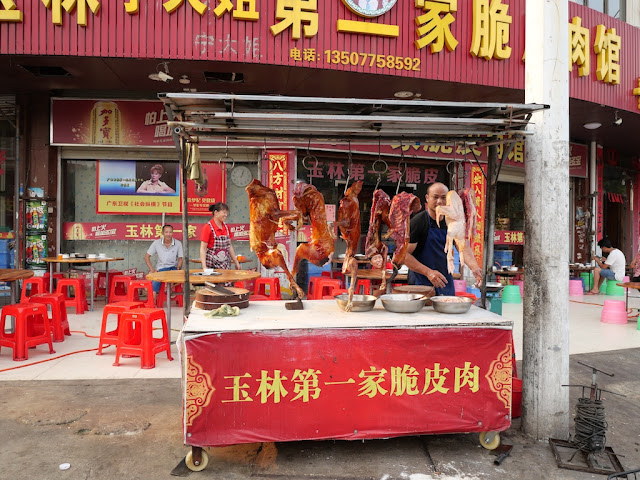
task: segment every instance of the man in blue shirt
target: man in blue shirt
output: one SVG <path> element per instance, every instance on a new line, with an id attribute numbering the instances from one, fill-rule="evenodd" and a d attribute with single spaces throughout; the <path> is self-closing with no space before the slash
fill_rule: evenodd
<path id="1" fill-rule="evenodd" d="M 163 236 L 152 243 L 147 252 L 144 259 L 150 273 L 158 271 L 178 270 L 182 269 L 183 262 L 184 258 L 183 249 L 181 242 L 173 238 L 173 227 L 170 225 L 163 225 Z M 153 286 L 154 296 L 156 296 L 160 289 L 161 282 L 154 281 Z M 154 269 L 151 263 L 151 258 L 154 254 L 157 255 L 156 269 Z"/>

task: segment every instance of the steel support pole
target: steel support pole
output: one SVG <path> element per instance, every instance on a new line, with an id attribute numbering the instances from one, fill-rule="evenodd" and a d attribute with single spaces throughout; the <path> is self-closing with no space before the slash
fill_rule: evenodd
<path id="1" fill-rule="evenodd" d="M 524 432 L 538 440 L 545 441 L 551 437 L 566 438 L 569 432 L 569 390 L 560 386 L 569 383 L 569 267 L 569 147 L 568 0 L 526 1 L 526 32 L 525 101 L 551 105 L 550 109 L 534 113 L 530 129 L 534 134 L 526 140 L 525 183 L 525 231 L 524 258 L 525 278 L 523 308 L 523 406 L 522 427 Z"/>
<path id="2" fill-rule="evenodd" d="M 483 269 L 484 273 L 483 282 L 481 287 L 482 299 L 482 306 L 486 305 L 486 279 L 492 272 L 494 253 L 495 212 L 497 187 L 498 167 L 498 149 L 497 145 L 490 145 L 488 153 L 488 165 L 486 182 L 487 186 L 485 210 L 485 228 L 484 241 L 485 249 L 483 261 Z"/>

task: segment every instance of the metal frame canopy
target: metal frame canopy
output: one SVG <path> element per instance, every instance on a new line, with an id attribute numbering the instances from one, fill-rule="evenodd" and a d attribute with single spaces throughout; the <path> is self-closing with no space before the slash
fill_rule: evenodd
<path id="1" fill-rule="evenodd" d="M 429 101 L 423 100 L 392 100 L 216 94 L 197 93 L 163 93 L 158 96 L 164 103 L 170 118 L 168 124 L 181 137 L 225 137 L 241 139 L 263 139 L 267 138 L 333 140 L 371 142 L 404 140 L 427 143 L 471 143 L 484 144 L 495 142 L 498 136 L 522 139 L 527 133 L 525 129 L 533 112 L 548 108 L 548 105 Z"/>
<path id="2" fill-rule="evenodd" d="M 331 140 L 357 143 L 412 142 L 442 144 L 472 144 L 489 146 L 489 162 L 487 176 L 489 198 L 485 215 L 492 219 L 495 212 L 495 191 L 499 170 L 497 144 L 508 143 L 512 146 L 529 134 L 526 129 L 533 112 L 548 109 L 549 105 L 427 101 L 423 100 L 392 100 L 216 94 L 198 93 L 162 93 L 158 96 L 164 104 L 179 154 L 183 193 L 187 191 L 187 145 L 209 137 L 251 140 L 286 139 L 292 141 Z M 484 271 L 488 268 L 488 255 L 492 253 L 493 222 L 491 220 L 485 232 L 485 245 L 491 247 L 484 259 Z M 184 316 L 189 314 L 189 262 L 185 262 L 186 278 L 184 305 Z M 187 196 L 183 194 L 183 231 L 188 231 Z M 189 258 L 188 242 L 184 242 L 185 257 Z M 486 288 L 483 281 L 483 300 L 486 299 Z M 509 154 L 505 150 L 503 158 Z"/>

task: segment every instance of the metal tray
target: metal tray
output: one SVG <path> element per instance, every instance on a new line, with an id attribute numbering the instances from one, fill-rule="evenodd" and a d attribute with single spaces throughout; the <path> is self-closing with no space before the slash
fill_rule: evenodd
<path id="1" fill-rule="evenodd" d="M 454 314 L 466 313 L 470 310 L 472 303 L 472 299 L 467 297 L 443 296 L 436 296 L 431 298 L 431 300 L 434 310 L 441 313 Z M 455 301 L 450 301 L 450 299 L 458 299 Z"/>
<path id="2" fill-rule="evenodd" d="M 388 311 L 398 313 L 414 313 L 420 311 L 425 305 L 427 298 L 425 295 L 417 294 L 385 294 L 380 297 L 383 307 Z"/>

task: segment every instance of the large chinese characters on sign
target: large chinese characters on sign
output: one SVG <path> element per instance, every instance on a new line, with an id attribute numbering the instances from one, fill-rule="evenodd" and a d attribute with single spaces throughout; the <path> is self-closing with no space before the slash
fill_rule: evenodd
<path id="1" fill-rule="evenodd" d="M 511 330 L 484 328 L 454 329 L 434 328 L 388 329 L 327 329 L 240 333 L 236 332 L 186 337 L 184 353 L 186 368 L 183 418 L 185 442 L 190 445 L 216 446 L 263 441 L 339 438 L 348 439 L 384 437 L 412 434 L 504 430 L 510 425 L 512 358 Z"/>

